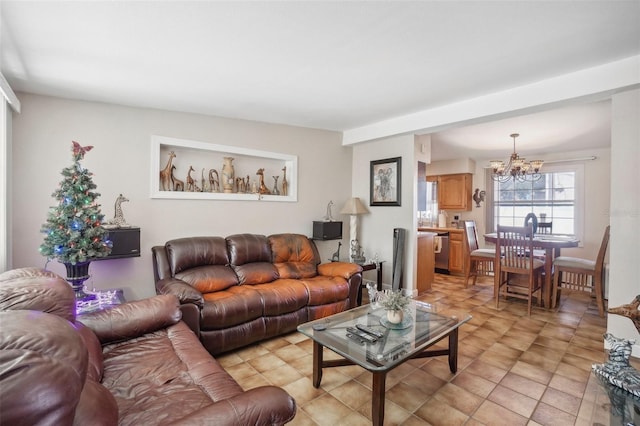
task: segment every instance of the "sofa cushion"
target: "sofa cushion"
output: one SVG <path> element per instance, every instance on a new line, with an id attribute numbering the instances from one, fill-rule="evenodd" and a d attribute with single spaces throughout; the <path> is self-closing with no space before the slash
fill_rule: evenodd
<path id="1" fill-rule="evenodd" d="M 211 405 L 212 401 L 219 401 L 242 393 L 242 389 L 204 349 L 194 334 L 182 321 L 173 326 L 129 340 L 107 345 L 103 348 L 105 363 L 104 385 L 112 391 L 119 408 L 119 425 L 168 424 L 207 406 Z"/>
<path id="2" fill-rule="evenodd" d="M 86 377 L 87 365 L 87 353 L 82 339 L 69 322 L 55 315 L 35 311 L 17 310 L 0 312 L 0 369 L 1 373 L 0 396 L 1 418 L 0 423 L 10 425 L 71 425 Z"/>
<path id="3" fill-rule="evenodd" d="M 88 364 L 87 377 L 92 380 L 99 382 L 102 380 L 103 368 L 102 345 L 93 331 L 81 323 L 77 321 L 74 326 L 83 340 L 88 352 Z"/>
<path id="4" fill-rule="evenodd" d="M 349 295 L 349 283 L 343 278 L 338 276 L 334 277 L 317 276 L 315 277 L 302 280 L 299 280 L 307 289 L 309 296 L 309 306 L 323 305 L 348 299 Z"/>
<path id="5" fill-rule="evenodd" d="M 271 263 L 271 249 L 267 237 L 262 235 L 250 234 L 237 234 L 226 237 L 230 261 L 232 265 L 237 266 L 249 263 L 262 262 Z"/>
<path id="6" fill-rule="evenodd" d="M 276 268 L 272 263 L 264 262 L 256 262 L 254 263 L 249 263 L 238 266 L 232 265 L 233 269 L 238 278 L 240 285 L 250 285 L 268 283 L 273 281 L 280 277 Z"/>
<path id="7" fill-rule="evenodd" d="M 279 277 L 276 268 L 271 262 L 271 250 L 269 242 L 266 236 L 254 234 L 237 234 L 226 237 L 229 254 L 230 262 L 234 271 L 238 277 L 240 284 L 259 284 L 273 281 Z"/>
<path id="8" fill-rule="evenodd" d="M 202 309 L 200 326 L 201 330 L 213 330 L 222 329 L 244 323 L 259 318 L 263 315 L 263 302 L 260 294 L 251 287 L 245 286 L 234 286 L 222 291 L 210 293 L 204 295 L 205 302 Z"/>
<path id="9" fill-rule="evenodd" d="M 117 305 L 109 309 L 90 313 L 79 316 L 77 320 L 92 329 L 102 344 L 127 339 L 131 339 L 176 323 L 182 318 L 178 299 L 173 295 L 159 295 L 150 298 Z"/>
<path id="10" fill-rule="evenodd" d="M 271 283 L 256 285 L 251 287 L 260 295 L 263 305 L 263 315 L 268 316 L 274 316 L 294 312 L 308 305 L 309 295 L 307 289 L 303 283 L 299 280 L 291 279 L 279 279 Z"/>
<path id="11" fill-rule="evenodd" d="M 299 234 L 276 234 L 268 237 L 271 246 L 272 254 L 272 260 L 277 269 L 280 278 L 291 278 L 295 279 L 312 277 L 317 275 L 317 265 L 319 262 L 317 251 L 312 241 L 306 236 Z"/>
<path id="12" fill-rule="evenodd" d="M 191 268 L 176 274 L 174 277 L 188 283 L 201 293 L 213 292 L 225 289 L 239 283 L 236 273 L 227 265 L 208 265 Z"/>
<path id="13" fill-rule="evenodd" d="M 165 244 L 166 251 L 171 271 L 173 276 L 183 271 L 194 267 L 208 265 L 227 265 L 229 261 L 226 248 L 226 242 L 224 238 L 220 237 L 190 237 L 171 240 Z"/>
<path id="14" fill-rule="evenodd" d="M 75 318 L 75 295 L 69 283 L 56 274 L 42 269 L 30 267 L 11 270 L 0 274 L 0 310 L 32 310 L 51 313 L 72 322 Z"/>
<path id="15" fill-rule="evenodd" d="M 96 426 L 113 426 L 118 425 L 118 407 L 115 399 L 111 392 L 99 383 L 93 380 L 88 378 L 84 385 L 78 405 L 75 411 L 74 425 L 81 426 L 87 425 Z"/>

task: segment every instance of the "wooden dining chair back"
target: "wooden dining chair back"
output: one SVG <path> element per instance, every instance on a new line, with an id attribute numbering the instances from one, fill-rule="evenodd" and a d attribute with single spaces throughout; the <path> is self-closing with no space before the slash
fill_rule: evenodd
<path id="1" fill-rule="evenodd" d="M 467 253 L 468 255 L 466 264 L 465 287 L 468 286 L 469 277 L 473 276 L 473 285 L 475 285 L 478 276 L 494 276 L 494 267 L 495 249 L 479 249 L 477 229 L 475 221 L 467 219 L 464 223 L 467 245 Z"/>
<path id="2" fill-rule="evenodd" d="M 600 316 L 604 317 L 605 310 L 604 305 L 604 288 L 603 284 L 604 262 L 605 256 L 609 241 L 610 231 L 610 226 L 606 226 L 597 257 L 595 261 L 579 258 L 564 256 L 557 257 L 554 261 L 554 280 L 552 298 L 552 307 L 555 307 L 559 293 L 560 288 L 565 288 L 573 290 L 577 290 L 588 291 L 595 297 Z"/>
<path id="3" fill-rule="evenodd" d="M 537 232 L 540 234 L 552 234 L 553 232 L 553 223 L 552 221 L 550 222 L 538 222 L 537 227 Z"/>
<path id="4" fill-rule="evenodd" d="M 496 255 L 494 259 L 497 278 L 495 288 L 496 309 L 498 309 L 501 295 L 527 300 L 528 305 L 527 312 L 531 314 L 533 295 L 537 295 L 538 304 L 542 304 L 542 274 L 544 267 L 544 262 L 534 257 L 533 252 L 533 225 L 529 224 L 523 227 L 504 226 L 498 225 L 497 232 Z M 523 276 L 519 280 L 518 276 Z"/>

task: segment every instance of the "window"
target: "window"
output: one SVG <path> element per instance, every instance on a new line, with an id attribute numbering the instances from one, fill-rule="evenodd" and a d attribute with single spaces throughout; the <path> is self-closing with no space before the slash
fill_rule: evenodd
<path id="1" fill-rule="evenodd" d="M 582 191 L 583 173 L 583 166 L 554 166 L 550 167 L 545 165 L 545 169 L 540 180 L 533 182 L 522 182 L 510 180 L 504 183 L 495 182 L 489 177 L 493 187 L 492 196 L 492 225 L 491 229 L 495 230 L 498 224 L 510 226 L 523 226 L 527 214 L 534 213 L 540 222 L 552 222 L 552 234 L 576 236 L 580 238 L 582 233 L 583 203 Z"/>

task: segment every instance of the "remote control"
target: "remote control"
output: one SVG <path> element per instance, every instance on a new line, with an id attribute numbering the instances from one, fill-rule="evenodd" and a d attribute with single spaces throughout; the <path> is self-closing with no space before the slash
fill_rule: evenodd
<path id="1" fill-rule="evenodd" d="M 364 332 L 374 336 L 379 339 L 383 337 L 384 335 L 383 333 L 375 330 L 362 324 L 356 324 L 356 328 Z"/>
<path id="2" fill-rule="evenodd" d="M 352 327 L 347 327 L 347 332 L 357 336 L 369 343 L 375 343 L 377 340 L 377 338 L 361 331 L 356 328 Z"/>
<path id="3" fill-rule="evenodd" d="M 346 336 L 351 339 L 362 345 L 363 344 L 366 342 L 361 338 L 358 336 L 351 333 L 347 333 Z"/>

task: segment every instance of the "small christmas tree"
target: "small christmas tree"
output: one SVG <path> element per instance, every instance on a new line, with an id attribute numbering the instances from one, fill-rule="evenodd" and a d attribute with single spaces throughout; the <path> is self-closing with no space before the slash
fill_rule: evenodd
<path id="1" fill-rule="evenodd" d="M 66 265 L 88 262 L 93 259 L 106 256 L 110 253 L 112 244 L 107 238 L 108 231 L 102 225 L 103 216 L 100 211 L 100 205 L 96 203 L 96 199 L 100 194 L 93 191 L 96 187 L 91 178 L 92 173 L 81 166 L 80 162 L 84 157 L 85 153 L 92 149 L 92 146 L 83 147 L 74 141 L 72 147 L 74 164 L 63 169 L 62 174 L 64 178 L 60 183 L 60 187 L 51 195 L 58 201 L 58 205 L 50 209 L 46 223 L 42 227 L 42 232 L 46 235 L 42 244 L 39 249 L 41 254 L 49 258 L 57 259 Z"/>

